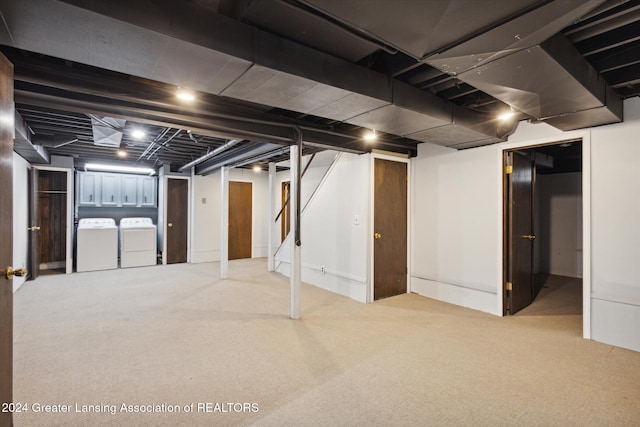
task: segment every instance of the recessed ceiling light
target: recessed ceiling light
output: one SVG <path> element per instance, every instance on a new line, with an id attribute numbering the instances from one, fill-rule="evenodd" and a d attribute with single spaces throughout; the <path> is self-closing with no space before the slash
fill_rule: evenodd
<path id="1" fill-rule="evenodd" d="M 375 129 L 365 133 L 363 139 L 367 142 L 372 142 L 377 140 L 377 134 L 375 130 Z"/>
<path id="2" fill-rule="evenodd" d="M 179 88 L 177 92 L 176 91 L 176 96 L 180 99 L 184 101 L 191 101 L 195 100 L 195 93 L 192 91 L 188 89 L 183 88 Z"/>
<path id="3" fill-rule="evenodd" d="M 131 133 L 131 135 L 133 138 L 140 139 L 144 138 L 146 136 L 146 132 L 140 129 L 134 129 Z"/>

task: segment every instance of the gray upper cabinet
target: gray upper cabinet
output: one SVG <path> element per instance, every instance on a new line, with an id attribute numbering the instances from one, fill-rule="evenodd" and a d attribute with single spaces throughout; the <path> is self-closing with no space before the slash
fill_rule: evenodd
<path id="1" fill-rule="evenodd" d="M 101 193 L 100 206 L 118 206 L 120 202 L 120 176 L 113 174 L 101 174 Z"/>
<path id="2" fill-rule="evenodd" d="M 99 202 L 98 189 L 99 174 L 90 172 L 86 172 L 82 173 L 78 173 L 78 183 L 77 187 L 78 191 L 78 204 L 82 206 L 97 206 Z"/>
<path id="3" fill-rule="evenodd" d="M 157 178 L 155 177 L 109 173 L 87 172 L 78 172 L 78 191 L 77 200 L 78 206 L 111 207 L 157 207 Z"/>
<path id="4" fill-rule="evenodd" d="M 128 175 L 123 175 L 121 178 L 121 185 L 120 202 L 122 206 L 138 206 L 138 190 L 140 178 L 141 177 Z"/>
<path id="5" fill-rule="evenodd" d="M 155 207 L 157 204 L 157 179 L 154 177 L 139 177 L 141 190 L 141 196 L 139 202 L 141 207 Z"/>

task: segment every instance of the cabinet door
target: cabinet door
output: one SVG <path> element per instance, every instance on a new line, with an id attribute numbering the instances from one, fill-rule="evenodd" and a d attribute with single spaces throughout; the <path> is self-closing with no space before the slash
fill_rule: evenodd
<path id="1" fill-rule="evenodd" d="M 120 202 L 122 206 L 137 206 L 138 202 L 138 184 L 139 176 L 129 176 L 123 175 L 121 178 L 121 189 Z"/>
<path id="2" fill-rule="evenodd" d="M 89 172 L 78 172 L 78 204 L 85 206 L 98 206 L 98 201 L 97 193 L 98 187 L 98 181 L 99 175 Z"/>
<path id="3" fill-rule="evenodd" d="M 156 207 L 157 183 L 157 179 L 154 177 L 141 177 L 141 195 L 140 206 L 147 207 Z"/>
<path id="4" fill-rule="evenodd" d="M 118 206 L 119 202 L 120 188 L 120 176 L 113 174 L 102 174 L 101 179 L 101 197 L 100 204 L 103 206 Z"/>

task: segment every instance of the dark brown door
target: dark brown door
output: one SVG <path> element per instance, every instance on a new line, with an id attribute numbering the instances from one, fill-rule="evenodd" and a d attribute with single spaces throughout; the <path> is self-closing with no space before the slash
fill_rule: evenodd
<path id="1" fill-rule="evenodd" d="M 168 264 L 177 263 L 183 263 L 187 261 L 188 210 L 188 181 L 185 179 L 175 179 L 169 178 L 167 186 L 167 233 L 166 237 L 167 241 L 167 255 L 166 259 Z"/>
<path id="2" fill-rule="evenodd" d="M 31 231 L 30 234 L 39 234 L 39 241 L 40 247 L 39 256 L 40 264 L 47 265 L 48 269 L 65 272 L 66 268 L 67 202 L 67 172 L 57 171 L 39 170 L 38 175 L 38 223 L 35 231 Z"/>
<path id="3" fill-rule="evenodd" d="M 32 168 L 29 177 L 29 225 L 29 258 L 28 262 L 29 268 L 29 279 L 32 280 L 37 278 L 40 273 L 40 231 L 39 208 L 38 201 L 39 203 L 38 180 L 39 174 L 37 168 Z"/>
<path id="4" fill-rule="evenodd" d="M 228 244 L 228 260 L 238 259 L 251 258 L 252 254 L 252 183 L 248 182 L 237 182 L 229 181 L 229 221 Z"/>
<path id="5" fill-rule="evenodd" d="M 12 177 L 13 155 L 13 120 L 0 120 L 0 184 L 0 234 L 0 403 L 12 403 L 13 319 L 13 297 L 12 280 L 5 278 L 5 268 L 12 265 L 13 259 L 13 211 Z M 0 53 L 0 117 L 14 117 L 13 98 L 13 65 Z M 12 413 L 0 411 L 0 426 L 12 426 Z"/>
<path id="6" fill-rule="evenodd" d="M 527 306 L 533 301 L 534 284 L 533 265 L 533 247 L 535 236 L 533 226 L 534 166 L 530 156 L 517 152 L 509 152 L 507 158 L 513 168 L 508 176 L 507 213 L 508 226 L 507 237 L 508 262 L 507 273 L 507 281 L 511 283 L 511 291 L 506 287 L 509 314 L 513 314 Z"/>
<path id="7" fill-rule="evenodd" d="M 374 222 L 374 300 L 401 294 L 407 292 L 407 163 L 375 159 Z"/>
<path id="8" fill-rule="evenodd" d="M 288 202 L 290 195 L 290 181 L 286 181 L 282 183 L 282 193 L 281 206 L 282 210 L 281 219 L 281 241 L 284 241 L 290 230 L 290 211 L 288 208 Z"/>

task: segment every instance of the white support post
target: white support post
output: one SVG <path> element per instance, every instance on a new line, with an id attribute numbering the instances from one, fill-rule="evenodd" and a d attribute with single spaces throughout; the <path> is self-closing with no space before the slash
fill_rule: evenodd
<path id="1" fill-rule="evenodd" d="M 275 163 L 271 162 L 269 164 L 269 183 L 268 187 L 269 195 L 269 203 L 267 219 L 268 221 L 267 227 L 268 239 L 268 245 L 267 249 L 268 253 L 268 271 L 272 273 L 275 269 L 274 246 L 273 241 L 274 237 L 275 207 L 275 183 L 276 167 Z"/>
<path id="2" fill-rule="evenodd" d="M 228 238 L 229 216 L 229 172 L 228 167 L 221 167 L 221 231 L 220 254 L 220 277 L 224 279 L 228 278 Z"/>
<path id="3" fill-rule="evenodd" d="M 290 149 L 290 196 L 290 209 L 292 245 L 291 256 L 291 271 L 290 284 L 291 290 L 290 315 L 291 319 L 296 319 L 300 318 L 301 292 L 301 248 L 296 241 L 296 236 L 300 235 L 297 229 L 299 222 L 297 205 L 299 201 L 296 196 L 300 184 L 299 179 L 300 161 L 298 153 L 299 149 L 297 145 L 292 145 Z"/>

